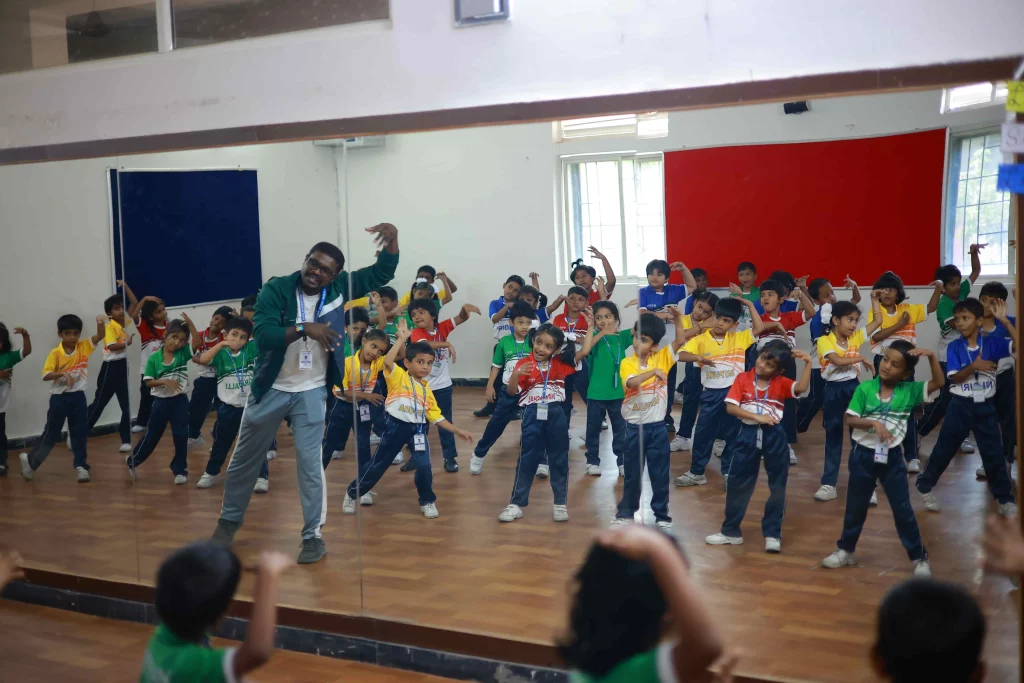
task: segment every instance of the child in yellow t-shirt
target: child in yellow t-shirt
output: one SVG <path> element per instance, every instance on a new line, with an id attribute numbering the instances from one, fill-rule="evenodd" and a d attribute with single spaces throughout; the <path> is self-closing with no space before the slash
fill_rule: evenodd
<path id="1" fill-rule="evenodd" d="M 752 301 L 735 295 L 731 298 L 720 300 L 715 308 L 711 329 L 690 339 L 677 357 L 680 362 L 692 362 L 700 365 L 703 389 L 700 400 L 700 412 L 693 440 L 691 469 L 675 480 L 677 486 L 687 487 L 707 484 L 705 469 L 713 450 L 717 456 L 724 453 L 726 444 L 738 428 L 738 421 L 726 413 L 724 401 L 734 380 L 744 369 L 746 350 L 755 343 L 755 338 L 763 332 L 764 326 Z M 735 331 L 745 308 L 751 317 L 752 327 L 741 332 Z M 722 472 L 727 481 L 729 467 L 729 458 L 723 454 Z"/>

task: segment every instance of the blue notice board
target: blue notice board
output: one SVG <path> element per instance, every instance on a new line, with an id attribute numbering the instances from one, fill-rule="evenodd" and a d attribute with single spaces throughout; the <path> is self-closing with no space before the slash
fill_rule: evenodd
<path id="1" fill-rule="evenodd" d="M 222 301 L 237 302 L 260 289 L 262 280 L 257 174 L 256 170 L 137 171 L 110 169 L 110 177 L 115 277 L 126 280 L 138 297 L 153 295 L 162 298 L 169 307 L 194 305 Z"/>

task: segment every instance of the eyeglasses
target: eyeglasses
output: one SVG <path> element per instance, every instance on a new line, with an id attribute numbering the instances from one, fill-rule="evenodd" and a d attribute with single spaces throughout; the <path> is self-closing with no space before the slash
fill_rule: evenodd
<path id="1" fill-rule="evenodd" d="M 335 274 L 333 270 L 325 266 L 318 261 L 313 256 L 309 256 L 306 260 L 307 267 L 323 276 L 329 277 L 333 277 Z"/>

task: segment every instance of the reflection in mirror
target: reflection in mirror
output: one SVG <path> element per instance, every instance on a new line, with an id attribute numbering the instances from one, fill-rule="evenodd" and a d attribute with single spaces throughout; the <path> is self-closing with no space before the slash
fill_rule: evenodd
<path id="1" fill-rule="evenodd" d="M 551 644 L 564 627 L 572 576 L 598 529 L 639 522 L 671 531 L 684 547 L 714 615 L 734 644 L 755 627 L 759 644 L 745 655 L 744 669 L 818 681 L 868 677 L 874 606 L 898 581 L 928 572 L 969 587 L 990 615 L 989 661 L 1012 671 L 1018 653 L 1006 580 L 983 577 L 975 570 L 980 532 L 987 510 L 1011 510 L 1008 473 L 995 465 L 988 482 L 976 481 L 977 456 L 955 459 L 941 476 L 927 471 L 928 453 L 953 454 L 964 438 L 940 412 L 916 405 L 911 420 L 891 420 L 894 438 L 877 488 L 846 472 L 872 457 L 872 432 L 854 431 L 855 452 L 845 445 L 843 419 L 859 382 L 870 406 L 872 380 L 886 348 L 903 338 L 944 355 L 957 330 L 938 324 L 929 301 L 951 308 L 956 297 L 981 296 L 985 282 L 1012 282 L 1016 268 L 1009 197 L 990 184 L 998 159 L 998 107 L 938 114 L 941 91 L 815 100 L 801 116 L 785 114 L 781 103 L 667 114 L 655 138 L 634 128 L 585 136 L 554 135 L 548 122 L 401 135 L 348 150 L 346 208 L 354 226 L 388 220 L 400 228 L 402 250 L 394 282 L 379 292 L 386 316 L 405 320 L 434 355 L 405 352 L 407 373 L 431 363 L 425 386 L 447 419 L 472 433 L 474 442 L 447 447 L 435 425 L 426 428 L 426 458 L 385 439 L 373 457 L 410 461 L 373 479 L 374 505 L 362 510 L 364 610 L 370 615 L 459 631 Z M 400 399 L 388 397 L 386 420 L 419 421 L 408 395 L 425 390 L 412 381 Z M 871 286 L 888 270 L 901 278 L 878 303 L 872 314 Z M 373 245 L 354 240 L 350 253 L 358 268 L 373 264 Z M 963 276 L 946 278 L 946 299 L 933 283 L 943 263 L 955 265 Z M 856 620 L 823 631 L 821 608 Z M 839 350 L 821 363 L 818 340 L 831 332 Z M 921 357 L 915 378 L 933 380 L 932 362 Z M 932 515 L 935 497 L 959 514 Z M 868 345 L 857 331 L 886 331 Z M 850 568 L 858 535 L 861 569 Z M 1014 299 L 992 284 L 985 296 Z M 986 441 L 984 457 L 1005 462 Z M 426 495 L 440 517 L 423 514 Z M 910 322 L 888 330 L 905 310 Z M 896 376 L 882 363 L 882 384 Z M 844 519 L 868 515 L 844 531 Z"/>

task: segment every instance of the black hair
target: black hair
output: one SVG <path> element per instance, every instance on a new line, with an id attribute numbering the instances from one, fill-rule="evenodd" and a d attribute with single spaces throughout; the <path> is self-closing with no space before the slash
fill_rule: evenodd
<path id="1" fill-rule="evenodd" d="M 186 342 L 190 339 L 190 331 L 188 326 L 182 319 L 174 319 L 168 323 L 165 332 L 165 338 L 173 333 L 180 332 L 184 333 Z"/>
<path id="2" fill-rule="evenodd" d="M 344 325 L 346 328 L 357 323 L 364 323 L 369 327 L 370 319 L 368 311 L 362 307 L 354 307 L 344 312 Z"/>
<path id="3" fill-rule="evenodd" d="M 703 268 L 696 268 L 690 269 L 691 274 L 695 279 L 701 277 L 707 277 L 707 273 Z"/>
<path id="4" fill-rule="evenodd" d="M 436 278 L 436 269 L 429 265 L 424 265 L 417 269 L 417 275 L 424 272 L 429 273 L 431 278 Z"/>
<path id="5" fill-rule="evenodd" d="M 769 276 L 769 280 L 773 280 L 782 285 L 787 290 L 790 292 L 796 288 L 796 281 L 792 274 L 786 271 L 780 270 L 775 271 Z"/>
<path id="6" fill-rule="evenodd" d="M 714 309 L 714 313 L 716 317 L 733 319 L 737 323 L 743 315 L 744 305 L 738 299 L 730 297 L 720 298 Z"/>
<path id="7" fill-rule="evenodd" d="M 258 294 L 251 294 L 242 299 L 239 306 L 243 309 L 249 306 L 255 306 L 258 298 Z"/>
<path id="8" fill-rule="evenodd" d="M 370 328 L 360 337 L 358 346 L 361 346 L 367 342 L 376 340 L 382 342 L 387 346 L 391 342 L 386 332 L 378 328 Z"/>
<path id="9" fill-rule="evenodd" d="M 850 315 L 855 312 L 860 313 L 859 307 L 850 301 L 839 301 L 831 305 L 831 311 L 827 321 L 822 318 L 821 322 L 823 326 L 824 333 L 832 332 L 833 328 L 832 320 L 836 318 L 842 318 Z"/>
<path id="10" fill-rule="evenodd" d="M 577 286 L 571 286 L 568 291 L 567 296 L 576 295 L 583 296 L 584 298 L 589 300 L 589 294 L 584 288 Z"/>
<path id="11" fill-rule="evenodd" d="M 551 323 L 545 323 L 536 328 L 530 330 L 528 337 L 531 348 L 535 347 L 535 338 L 541 334 L 548 334 L 553 338 L 556 347 L 556 351 L 553 357 L 557 357 L 565 364 L 575 368 L 575 344 L 571 343 L 566 343 L 565 333 L 559 328 Z"/>
<path id="12" fill-rule="evenodd" d="M 322 253 L 328 256 L 337 263 L 337 271 L 332 275 L 337 276 L 344 268 L 345 262 L 345 258 L 341 250 L 334 244 L 327 242 L 319 242 L 310 249 L 306 256 L 307 260 L 314 252 Z"/>
<path id="13" fill-rule="evenodd" d="M 382 299 L 385 298 L 398 302 L 398 296 L 397 292 L 393 287 L 387 286 L 382 286 L 376 290 L 377 293 Z"/>
<path id="14" fill-rule="evenodd" d="M 518 297 L 521 300 L 525 296 L 533 296 L 535 300 L 539 303 L 541 295 L 540 291 L 536 288 L 530 285 L 526 285 L 521 288 Z"/>
<path id="15" fill-rule="evenodd" d="M 514 321 L 516 318 L 525 317 L 532 320 L 537 318 L 537 312 L 535 308 L 525 301 L 515 301 L 509 309 L 508 313 L 510 321 Z"/>
<path id="16" fill-rule="evenodd" d="M 745 261 L 738 264 L 737 269 L 737 273 L 746 270 L 751 270 L 756 274 L 757 270 L 755 265 L 749 261 Z"/>
<path id="17" fill-rule="evenodd" d="M 521 288 L 525 285 L 525 281 L 521 276 L 517 275 L 510 275 L 506 280 L 504 284 L 509 284 L 507 283 L 513 282 L 517 283 Z"/>
<path id="18" fill-rule="evenodd" d="M 120 305 L 124 308 L 124 300 L 122 295 L 116 294 L 106 298 L 104 301 L 104 310 L 106 315 L 111 315 L 115 306 Z"/>
<path id="19" fill-rule="evenodd" d="M 436 324 L 438 317 L 438 313 L 436 305 L 432 299 L 413 299 L 408 305 L 406 313 L 411 319 L 412 313 L 416 310 L 422 309 L 428 312 Z"/>
<path id="20" fill-rule="evenodd" d="M 671 268 L 667 261 L 660 259 L 654 259 L 647 264 L 646 269 L 646 275 L 650 276 L 655 272 L 659 272 L 668 277 L 671 275 Z"/>
<path id="21" fill-rule="evenodd" d="M 227 306 L 221 306 L 214 311 L 213 316 L 222 316 L 225 320 L 229 320 L 233 317 L 233 313 L 231 307 Z"/>
<path id="22" fill-rule="evenodd" d="M 616 321 L 620 323 L 620 317 L 618 308 L 613 302 L 605 300 L 601 300 L 594 303 L 592 307 L 593 314 L 596 315 L 599 311 L 607 309 L 613 316 Z"/>
<path id="23" fill-rule="evenodd" d="M 902 280 L 892 271 L 887 271 L 878 278 L 872 288 L 876 289 L 892 288 L 896 290 L 897 294 L 897 299 L 896 303 L 902 303 L 906 298 L 905 290 Z"/>
<path id="24" fill-rule="evenodd" d="M 943 285 L 947 285 L 954 279 L 962 279 L 962 274 L 958 267 L 952 264 L 947 264 L 937 268 L 935 272 L 935 280 L 941 281 Z"/>
<path id="25" fill-rule="evenodd" d="M 0 322 L 0 353 L 6 353 L 12 351 L 12 344 L 9 331 L 6 325 Z"/>
<path id="26" fill-rule="evenodd" d="M 1010 295 L 1005 285 L 999 282 L 992 281 L 987 283 L 982 286 L 979 297 L 986 296 L 1006 301 Z"/>
<path id="27" fill-rule="evenodd" d="M 151 328 L 155 328 L 155 324 L 152 317 L 154 313 L 160 306 L 164 306 L 164 302 L 160 299 L 150 299 L 143 303 L 139 311 L 140 316 Z"/>
<path id="28" fill-rule="evenodd" d="M 640 314 L 639 323 L 639 335 L 646 336 L 650 338 L 656 345 L 660 343 L 666 332 L 666 323 L 655 315 L 648 313 Z"/>
<path id="29" fill-rule="evenodd" d="M 821 288 L 822 286 L 830 284 L 830 281 L 826 278 L 817 278 L 810 281 L 808 288 L 808 293 L 812 299 L 817 300 L 820 294 Z"/>
<path id="30" fill-rule="evenodd" d="M 978 299 L 971 297 L 968 298 L 956 303 L 953 308 L 953 314 L 955 315 L 960 312 L 965 311 L 970 313 L 977 318 L 982 318 L 984 315 L 984 307 Z"/>
<path id="31" fill-rule="evenodd" d="M 570 609 L 568 632 L 557 644 L 559 654 L 571 667 L 595 679 L 602 678 L 622 662 L 654 648 L 661 639 L 668 604 L 649 562 L 634 560 L 594 543 L 574 577 L 576 588 Z"/>
<path id="32" fill-rule="evenodd" d="M 720 301 L 720 297 L 709 290 L 701 292 L 694 295 L 694 304 L 701 301 L 706 301 L 713 312 Z"/>
<path id="33" fill-rule="evenodd" d="M 574 261 L 570 264 L 571 270 L 569 280 L 575 284 L 575 280 L 577 272 L 582 270 L 588 274 L 593 278 L 597 278 L 597 272 L 594 267 L 584 264 L 582 258 Z"/>
<path id="34" fill-rule="evenodd" d="M 887 593 L 878 609 L 874 652 L 892 683 L 940 680 L 955 683 L 972 681 L 979 668 L 986 631 L 985 618 L 976 600 L 962 586 L 931 580 L 911 579 L 896 586 Z"/>
<path id="35" fill-rule="evenodd" d="M 782 282 L 772 279 L 767 279 L 760 286 L 760 291 L 763 292 L 768 291 L 775 292 L 780 298 L 784 298 L 787 294 L 785 287 Z"/>
<path id="36" fill-rule="evenodd" d="M 250 338 L 253 336 L 254 326 L 252 321 L 242 316 L 237 316 L 229 319 L 224 329 L 225 334 L 231 330 L 238 329 L 242 331 Z"/>
<path id="37" fill-rule="evenodd" d="M 236 591 L 241 575 L 241 562 L 229 548 L 210 541 L 202 541 L 187 546 L 175 552 L 163 562 L 157 572 L 155 595 L 155 608 L 161 623 L 177 637 L 190 642 L 198 642 L 227 610 Z"/>
<path id="38" fill-rule="evenodd" d="M 431 294 L 429 298 L 433 298 L 436 294 L 431 284 L 426 282 L 417 282 L 419 281 L 413 283 L 410 289 L 410 298 L 411 300 L 415 299 L 415 294 L 417 290 L 422 290 L 427 291 Z"/>
<path id="39" fill-rule="evenodd" d="M 255 306 L 253 305 L 247 305 L 242 307 L 241 312 L 243 314 L 249 312 L 255 312 Z"/>
<path id="40" fill-rule="evenodd" d="M 916 347 L 907 340 L 897 339 L 890 344 L 887 350 L 894 350 L 900 353 L 903 358 L 905 366 L 905 372 L 909 374 L 906 376 L 911 376 L 918 363 L 919 357 L 909 353 Z"/>
<path id="41" fill-rule="evenodd" d="M 430 355 L 431 357 L 435 357 L 435 352 L 426 341 L 418 341 L 407 344 L 405 355 L 406 360 L 412 360 L 417 356 L 423 354 Z"/>
<path id="42" fill-rule="evenodd" d="M 763 357 L 767 360 L 775 361 L 776 365 L 776 375 L 782 374 L 784 366 L 792 357 L 792 350 L 787 342 L 777 339 L 767 342 L 758 353 L 758 357 Z"/>
<path id="43" fill-rule="evenodd" d="M 67 330 L 71 330 L 81 332 L 83 328 L 83 324 L 82 320 L 79 316 L 72 314 L 66 314 L 59 317 L 57 322 L 58 332 L 62 332 Z"/>

